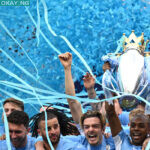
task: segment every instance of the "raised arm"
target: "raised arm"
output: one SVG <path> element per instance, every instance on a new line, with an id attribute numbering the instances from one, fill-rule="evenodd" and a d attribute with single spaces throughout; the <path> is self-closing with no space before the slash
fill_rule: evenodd
<path id="1" fill-rule="evenodd" d="M 75 88 L 74 83 L 72 77 L 71 70 L 72 58 L 72 54 L 68 52 L 65 52 L 67 53 L 61 54 L 58 56 L 62 65 L 63 65 L 65 74 L 65 88 L 66 94 L 71 96 L 75 96 Z M 81 105 L 77 100 L 71 99 L 68 98 L 67 100 L 70 108 L 73 119 L 77 124 L 79 124 L 80 118 L 82 114 L 82 110 Z"/>
<path id="2" fill-rule="evenodd" d="M 84 83 L 84 87 L 85 87 L 88 93 L 88 97 L 91 99 L 94 99 L 96 97 L 96 93 L 94 88 L 95 84 L 95 80 L 91 74 L 90 73 L 86 73 L 86 74 L 83 79 Z"/>
<path id="3" fill-rule="evenodd" d="M 86 73 L 86 74 L 83 79 L 84 83 L 84 87 L 86 88 L 88 95 L 89 98 L 91 99 L 95 99 L 96 97 L 96 93 L 94 88 L 95 84 L 95 79 L 90 73 Z M 91 103 L 91 104 L 93 110 L 97 110 L 97 111 L 101 109 L 101 103 Z"/>
<path id="4" fill-rule="evenodd" d="M 94 99 L 96 97 L 96 93 L 94 88 L 95 84 L 95 80 L 91 74 L 90 73 L 86 73 L 86 74 L 83 79 L 84 83 L 84 87 L 85 87 L 88 93 L 88 97 L 91 99 Z M 111 67 L 110 68 L 110 63 L 109 62 L 105 62 L 103 66 L 103 70 L 104 72 L 108 69 L 109 71 Z"/>
<path id="5" fill-rule="evenodd" d="M 105 106 L 107 117 L 111 130 L 112 135 L 113 137 L 119 134 L 119 133 L 122 129 L 120 121 L 117 114 L 116 114 L 115 110 L 114 105 L 110 104 L 109 106 L 108 102 L 105 102 Z"/>

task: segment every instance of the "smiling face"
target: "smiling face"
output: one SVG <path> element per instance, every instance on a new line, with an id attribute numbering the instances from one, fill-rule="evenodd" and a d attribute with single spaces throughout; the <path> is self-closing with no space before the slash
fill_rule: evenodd
<path id="1" fill-rule="evenodd" d="M 130 127 L 130 135 L 132 140 L 132 144 L 137 146 L 141 146 L 146 138 L 147 137 L 148 129 L 148 124 L 147 120 L 143 117 L 135 117 L 131 120 Z"/>
<path id="2" fill-rule="evenodd" d="M 6 103 L 4 106 L 3 105 L 6 115 L 7 116 L 15 110 L 23 111 L 22 110 L 22 109 L 13 103 L 11 102 Z M 4 120 L 4 114 L 2 114 L 2 120 Z"/>
<path id="3" fill-rule="evenodd" d="M 26 127 L 22 124 L 21 125 L 17 125 L 12 123 L 9 123 L 9 128 L 10 138 L 12 143 L 15 148 L 22 148 L 26 145 L 27 141 L 27 137 L 28 131 Z"/>
<path id="4" fill-rule="evenodd" d="M 56 147 L 59 141 L 60 137 L 60 129 L 59 124 L 57 118 L 52 118 L 54 119 L 47 120 L 48 134 L 53 146 Z M 44 142 L 48 143 L 47 137 L 46 136 L 45 121 L 46 120 L 42 120 L 41 122 L 40 120 L 39 128 L 40 134 L 43 138 Z"/>
<path id="5" fill-rule="evenodd" d="M 102 141 L 102 129 L 100 119 L 97 117 L 89 117 L 91 118 L 86 118 L 83 123 L 83 127 L 84 133 L 87 139 L 89 144 L 93 145 L 97 145 L 101 143 Z"/>

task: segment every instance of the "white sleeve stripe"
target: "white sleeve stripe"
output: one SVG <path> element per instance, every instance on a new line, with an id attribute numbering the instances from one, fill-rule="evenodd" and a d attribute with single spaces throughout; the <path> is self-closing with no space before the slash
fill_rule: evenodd
<path id="1" fill-rule="evenodd" d="M 115 135 L 117 136 L 113 137 L 116 149 L 117 150 L 121 150 L 122 141 L 119 135 Z"/>

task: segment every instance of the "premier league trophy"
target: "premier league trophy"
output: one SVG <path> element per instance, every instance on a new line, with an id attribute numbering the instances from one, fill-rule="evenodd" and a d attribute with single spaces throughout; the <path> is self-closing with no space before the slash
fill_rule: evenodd
<path id="1" fill-rule="evenodd" d="M 144 33 L 142 33 L 140 37 L 136 37 L 133 30 L 132 32 L 128 38 L 123 33 L 122 42 L 122 52 L 120 53 L 112 53 L 102 57 L 103 62 L 109 62 L 111 67 L 111 69 L 110 70 L 106 70 L 103 76 L 102 83 L 103 88 L 105 95 L 106 99 L 113 97 L 114 95 L 119 96 L 119 102 L 122 108 L 125 110 L 129 111 L 136 107 L 141 101 L 141 98 L 147 100 L 145 101 L 150 101 L 150 52 L 146 52 L 146 47 L 148 43 L 148 39 L 145 43 L 144 38 Z M 149 110 L 147 105 L 146 107 L 147 111 Z"/>

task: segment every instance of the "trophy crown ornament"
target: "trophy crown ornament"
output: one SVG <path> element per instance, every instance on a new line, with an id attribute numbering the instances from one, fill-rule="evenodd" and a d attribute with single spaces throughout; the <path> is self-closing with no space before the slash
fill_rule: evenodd
<path id="1" fill-rule="evenodd" d="M 129 35 L 128 39 L 125 34 L 124 32 L 123 35 L 125 38 L 124 37 L 123 48 L 123 52 L 125 52 L 129 49 L 133 49 L 131 48 L 136 49 L 141 53 L 145 53 L 144 52 L 149 41 L 150 40 L 144 41 L 144 34 L 142 31 L 141 36 L 137 37 L 134 32 L 134 30 L 131 31 L 133 32 Z"/>

